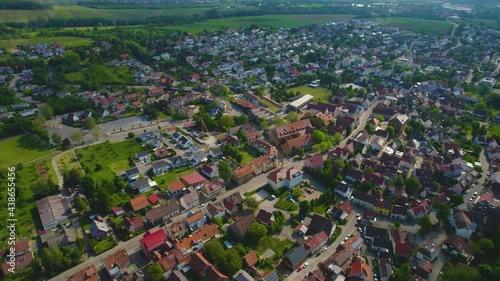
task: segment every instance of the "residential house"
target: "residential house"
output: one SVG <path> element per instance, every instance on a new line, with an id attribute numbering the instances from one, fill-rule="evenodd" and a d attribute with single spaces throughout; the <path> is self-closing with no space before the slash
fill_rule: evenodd
<path id="1" fill-rule="evenodd" d="M 130 203 L 131 207 L 134 212 L 138 212 L 140 210 L 149 206 L 149 203 L 146 196 L 144 195 L 140 195 L 132 199 L 130 199 Z"/>
<path id="2" fill-rule="evenodd" d="M 124 227 L 126 231 L 130 234 L 142 231 L 143 227 L 144 227 L 144 223 L 141 217 L 141 216 L 136 215 L 138 216 L 131 217 L 133 218 L 125 217 L 123 220 Z"/>
<path id="3" fill-rule="evenodd" d="M 282 126 L 278 126 L 271 130 L 270 131 L 270 137 L 271 143 L 277 146 L 281 144 L 282 140 L 284 140 L 296 137 L 298 135 L 304 135 L 307 127 L 312 127 L 311 123 L 309 119 L 305 119 Z"/>
<path id="4" fill-rule="evenodd" d="M 188 281 L 188 279 L 183 275 L 181 271 L 173 271 L 167 279 L 167 281 Z"/>
<path id="5" fill-rule="evenodd" d="M 410 219 L 416 220 L 426 215 L 428 215 L 431 210 L 431 204 L 430 200 L 425 200 L 419 201 L 417 200 L 413 202 L 411 206 L 408 210 L 408 214 Z"/>
<path id="6" fill-rule="evenodd" d="M 390 213 L 392 209 L 392 204 L 389 202 L 380 200 L 376 200 L 374 203 L 372 210 L 377 213 L 387 216 L 389 216 Z"/>
<path id="7" fill-rule="evenodd" d="M 376 239 L 374 238 L 384 239 L 382 240 L 388 241 L 389 239 L 389 233 L 387 229 L 385 229 L 373 226 L 367 225 L 364 230 L 364 234 L 365 240 L 369 241 L 371 244 Z"/>
<path id="8" fill-rule="evenodd" d="M 91 237 L 97 240 L 99 240 L 103 239 L 107 237 L 111 231 L 105 222 L 101 222 L 96 220 L 93 220 L 89 230 L 90 232 Z"/>
<path id="9" fill-rule="evenodd" d="M 130 169 L 129 169 L 125 171 L 125 174 L 128 180 L 131 181 L 139 179 L 140 175 L 139 170 L 135 167 Z"/>
<path id="10" fill-rule="evenodd" d="M 204 163 L 200 169 L 201 173 L 210 179 L 211 179 L 218 176 L 217 170 L 210 166 Z"/>
<path id="11" fill-rule="evenodd" d="M 157 183 L 154 181 L 150 181 L 150 179 L 148 178 L 141 178 L 143 179 L 139 179 L 130 183 L 130 187 L 134 190 L 139 193 L 143 193 L 148 191 L 157 186 Z"/>
<path id="12" fill-rule="evenodd" d="M 112 207 L 112 212 L 117 216 L 119 216 L 125 214 L 125 212 L 123 208 L 118 206 L 114 206 L 116 207 Z"/>
<path id="13" fill-rule="evenodd" d="M 364 175 L 362 171 L 352 169 L 348 169 L 346 172 L 345 176 L 345 180 L 353 183 L 360 182 L 364 179 L 363 178 Z"/>
<path id="14" fill-rule="evenodd" d="M 215 181 L 206 182 L 201 189 L 201 193 L 202 193 L 208 198 L 212 198 L 224 192 L 225 191 L 225 187 L 223 183 L 222 182 L 218 180 L 213 180 Z"/>
<path id="15" fill-rule="evenodd" d="M 73 228 L 69 227 L 67 228 L 63 228 L 60 232 L 55 232 L 50 230 L 45 232 L 45 234 L 40 235 L 41 240 L 42 244 L 48 247 L 62 247 L 66 246 L 73 247 L 76 245 L 77 238 L 78 236 L 76 230 Z"/>
<path id="16" fill-rule="evenodd" d="M 131 261 L 125 249 L 122 249 L 107 257 L 103 261 L 104 267 L 111 278 L 118 278 L 123 275 L 129 274 L 129 268 L 131 264 Z"/>
<path id="17" fill-rule="evenodd" d="M 350 198 L 350 197 L 352 193 L 352 189 L 350 185 L 349 185 L 344 181 L 343 181 L 339 183 L 335 189 L 335 193 L 346 198 Z"/>
<path id="18" fill-rule="evenodd" d="M 243 263 L 246 268 L 251 268 L 257 264 L 259 260 L 259 259 L 258 255 L 256 251 L 249 251 L 243 258 Z"/>
<path id="19" fill-rule="evenodd" d="M 344 202 L 338 206 L 336 206 L 331 210 L 332 216 L 334 219 L 341 220 L 345 220 L 347 217 L 352 211 L 352 206 L 350 202 L 351 201 L 346 201 Z"/>
<path id="20" fill-rule="evenodd" d="M 350 200 L 353 204 L 359 205 L 367 209 L 372 209 L 375 203 L 376 199 L 374 196 L 363 192 L 359 190 L 354 190 L 351 195 Z"/>
<path id="21" fill-rule="evenodd" d="M 179 140 L 178 143 L 178 145 L 182 148 L 186 149 L 194 145 L 194 144 L 191 138 L 183 135 Z"/>
<path id="22" fill-rule="evenodd" d="M 194 207 L 199 205 L 200 204 L 198 192 L 192 187 L 188 187 L 184 195 L 179 199 L 180 204 L 185 210 L 189 210 Z"/>
<path id="23" fill-rule="evenodd" d="M 190 265 L 191 267 L 195 273 L 199 276 L 205 276 L 205 272 L 211 267 L 213 266 L 203 255 L 201 252 L 196 252 L 191 256 Z"/>
<path id="24" fill-rule="evenodd" d="M 303 148 L 305 150 L 309 150 L 312 146 L 314 143 L 314 141 L 311 134 L 306 134 L 298 136 L 297 137 L 285 140 L 285 142 L 280 147 L 284 155 L 294 155 L 298 152 L 297 151 Z"/>
<path id="25" fill-rule="evenodd" d="M 169 273 L 174 272 L 184 267 L 185 258 L 181 251 L 177 249 L 170 249 L 168 250 L 164 250 L 154 251 L 151 258 L 154 263 L 160 265 L 165 273 Z"/>
<path id="26" fill-rule="evenodd" d="M 77 272 L 69 277 L 68 277 L 67 281 L 100 281 L 100 277 L 99 277 L 97 269 L 96 269 L 94 264 L 92 264 L 88 266 Z"/>
<path id="27" fill-rule="evenodd" d="M 206 218 L 205 214 L 201 211 L 195 212 L 189 211 L 185 220 L 186 224 L 189 228 L 192 232 L 193 231 L 203 226 L 206 222 Z"/>
<path id="28" fill-rule="evenodd" d="M 239 185 L 243 184 L 251 180 L 254 176 L 254 170 L 252 166 L 248 164 L 246 164 L 234 170 L 233 180 Z"/>
<path id="29" fill-rule="evenodd" d="M 262 209 L 260 209 L 255 219 L 259 222 L 265 225 L 269 225 L 273 223 L 274 221 L 274 217 L 273 213 Z"/>
<path id="30" fill-rule="evenodd" d="M 210 203 L 208 204 L 205 210 L 205 213 L 207 217 L 211 220 L 212 220 L 215 218 L 221 218 L 225 215 L 225 211 L 226 211 L 222 202 L 214 203 L 215 204 Z"/>
<path id="31" fill-rule="evenodd" d="M 379 266 L 379 280 L 382 281 L 389 281 L 393 273 L 392 263 L 390 259 L 386 258 L 380 258 L 380 256 L 378 260 Z"/>
<path id="32" fill-rule="evenodd" d="M 15 262 L 13 267 L 7 260 L 4 262 L 2 264 L 3 275 L 5 276 L 11 273 L 15 273 L 28 266 L 33 262 L 34 256 L 31 248 L 29 242 L 29 238 L 24 238 L 16 242 L 11 246 L 9 250 L 14 249 L 14 257 L 8 257 L 9 260 Z"/>
<path id="33" fill-rule="evenodd" d="M 242 269 L 240 269 L 237 273 L 232 276 L 235 281 L 254 281 L 255 279 L 248 273 Z"/>
<path id="34" fill-rule="evenodd" d="M 322 249 L 326 244 L 328 240 L 328 238 L 327 234 L 323 231 L 321 231 L 310 238 L 304 243 L 304 247 L 307 252 L 311 255 L 314 254 Z"/>
<path id="35" fill-rule="evenodd" d="M 307 158 L 304 162 L 304 168 L 315 169 L 319 169 L 323 168 L 324 162 L 324 161 L 323 157 L 319 154 L 312 156 Z"/>
<path id="36" fill-rule="evenodd" d="M 183 192 L 186 188 L 186 187 L 183 182 L 179 179 L 177 179 L 172 182 L 167 184 L 168 191 L 172 194 L 172 195 L 177 196 L 183 193 Z"/>
<path id="37" fill-rule="evenodd" d="M 277 190 L 284 187 L 291 189 L 298 185 L 302 184 L 303 175 L 302 171 L 298 170 L 293 167 L 286 169 L 281 168 L 274 171 L 270 172 L 267 178 L 267 182 L 273 190 Z"/>
<path id="38" fill-rule="evenodd" d="M 427 260 L 431 262 L 433 262 L 438 256 L 441 248 L 433 243 L 427 242 L 425 242 L 420 245 L 416 255 L 417 259 L 422 260 Z"/>
<path id="39" fill-rule="evenodd" d="M 167 236 L 171 241 L 175 241 L 177 239 L 183 239 L 187 233 L 187 227 L 185 223 L 186 222 L 180 221 L 178 222 L 174 222 L 170 224 L 165 228 Z"/>
<path id="40" fill-rule="evenodd" d="M 153 208 L 146 213 L 146 218 L 152 225 L 156 225 L 160 223 L 168 221 L 171 218 L 179 214 L 179 205 L 175 199 L 171 199 L 161 204 L 160 206 Z"/>
<path id="41" fill-rule="evenodd" d="M 259 281 L 278 281 L 279 279 L 278 272 L 277 274 L 276 270 L 271 270 L 265 273 L 260 277 Z"/>
<path id="42" fill-rule="evenodd" d="M 408 217 L 408 212 L 405 206 L 393 205 L 391 212 L 391 218 L 402 220 L 406 220 Z"/>
<path id="43" fill-rule="evenodd" d="M 161 175 L 169 171 L 170 167 L 170 166 L 166 161 L 160 160 L 152 163 L 152 170 L 154 175 L 157 176 Z"/>
<path id="44" fill-rule="evenodd" d="M 218 226 L 214 224 L 205 225 L 199 229 L 199 231 L 194 234 L 184 238 L 182 241 L 175 242 L 175 248 L 181 250 L 184 255 L 191 253 L 194 250 L 198 250 L 202 248 L 204 243 L 208 241 L 219 234 Z"/>
<path id="45" fill-rule="evenodd" d="M 415 273 L 413 279 L 414 277 L 417 281 L 420 277 L 420 280 L 429 280 L 431 272 L 432 272 L 433 268 L 433 266 L 431 262 L 427 260 L 421 260 L 416 267 Z"/>
<path id="46" fill-rule="evenodd" d="M 291 269 L 294 270 L 301 266 L 304 261 L 308 258 L 308 251 L 302 246 L 297 246 L 284 255 L 283 260 L 285 265 Z"/>
<path id="47" fill-rule="evenodd" d="M 157 249 L 165 246 L 166 245 L 167 237 L 163 229 L 160 228 L 160 229 L 156 231 L 150 230 L 147 231 L 139 242 L 142 250 L 145 255 L 147 256 Z"/>
<path id="48" fill-rule="evenodd" d="M 249 228 L 253 222 L 254 218 L 253 214 L 247 214 L 240 219 L 229 226 L 228 230 L 238 239 L 242 239 L 246 234 Z"/>
<path id="49" fill-rule="evenodd" d="M 137 136 L 136 139 L 141 142 L 145 142 L 153 139 L 154 138 L 154 134 L 152 132 L 148 132 Z"/>
<path id="50" fill-rule="evenodd" d="M 476 225 L 467 214 L 463 211 L 458 209 L 454 209 L 449 217 L 449 221 L 451 225 L 454 229 L 456 234 L 461 237 L 465 239 L 470 239 L 472 234 L 476 231 Z"/>
<path id="51" fill-rule="evenodd" d="M 350 266 L 350 267 L 346 276 L 347 278 L 359 280 L 370 281 L 372 280 L 372 274 L 371 269 L 369 265 L 363 258 L 359 257 L 358 257 L 353 260 L 353 261 Z"/>
<path id="52" fill-rule="evenodd" d="M 180 177 L 180 179 L 184 184 L 184 185 L 188 187 L 190 186 L 194 186 L 198 185 L 207 181 L 207 179 L 197 172 L 194 172 L 194 173 Z"/>
<path id="53" fill-rule="evenodd" d="M 319 233 L 323 230 L 327 235 L 329 237 L 332 235 L 336 227 L 336 226 L 332 221 L 327 218 L 320 215 L 314 213 L 311 218 L 311 222 L 308 226 L 308 230 L 313 233 Z"/>
<path id="54" fill-rule="evenodd" d="M 469 253 L 468 248 L 468 244 L 463 237 L 459 236 L 451 236 L 453 237 L 448 237 L 444 242 L 442 246 L 443 251 L 444 250 L 449 254 L 456 257 L 460 255 L 466 258 L 467 264 L 468 264 L 475 258 Z"/>
<path id="55" fill-rule="evenodd" d="M 141 164 L 145 164 L 149 162 L 151 159 L 151 155 L 147 152 L 143 151 L 141 152 L 140 152 L 135 155 L 135 159 L 139 160 Z"/>
<path id="56" fill-rule="evenodd" d="M 228 276 L 225 275 L 218 270 L 213 266 L 212 266 L 208 268 L 206 272 L 205 279 L 208 281 L 228 281 L 230 280 Z"/>
<path id="57" fill-rule="evenodd" d="M 60 222 L 68 219 L 72 214 L 71 206 L 67 198 L 63 197 L 62 198 L 58 195 L 52 195 L 54 196 L 49 196 L 37 201 L 36 205 L 41 221 L 43 228 L 47 230 L 57 227 Z"/>

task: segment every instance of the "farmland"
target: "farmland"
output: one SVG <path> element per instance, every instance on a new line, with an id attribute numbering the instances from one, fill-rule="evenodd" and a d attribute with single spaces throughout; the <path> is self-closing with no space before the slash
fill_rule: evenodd
<path id="1" fill-rule="evenodd" d="M 385 26 L 394 26 L 399 28 L 416 32 L 421 32 L 427 34 L 437 35 L 441 36 L 449 34 L 453 28 L 453 24 L 449 22 L 445 21 L 432 20 L 401 17 L 391 17 L 389 18 L 375 18 L 375 20 L 379 22 Z"/>
<path id="2" fill-rule="evenodd" d="M 0 166 L 5 167 L 11 166 L 20 163 L 25 163 L 39 158 L 47 155 L 55 151 L 53 149 L 49 149 L 45 146 L 33 140 L 29 136 L 26 135 L 18 137 L 12 138 L 8 140 L 0 142 L 0 151 L 3 151 L 0 155 Z"/>
<path id="3" fill-rule="evenodd" d="M 56 42 L 64 45 L 68 47 L 72 47 L 89 45 L 93 42 L 90 38 L 85 38 L 69 36 L 59 36 L 57 37 L 35 37 L 19 39 L 4 40 L 0 40 L 0 48 L 5 47 L 3 48 L 10 49 L 15 49 L 19 45 L 24 45 L 22 46 L 33 44 L 45 43 L 49 43 Z"/>
<path id="4" fill-rule="evenodd" d="M 304 86 L 295 87 L 288 90 L 289 92 L 293 92 L 294 93 L 299 92 L 302 94 L 309 94 L 313 96 L 315 101 L 328 102 L 329 97 L 331 96 L 331 91 L 328 90 L 320 87 L 316 88 L 309 87 L 308 85 L 302 85 Z"/>

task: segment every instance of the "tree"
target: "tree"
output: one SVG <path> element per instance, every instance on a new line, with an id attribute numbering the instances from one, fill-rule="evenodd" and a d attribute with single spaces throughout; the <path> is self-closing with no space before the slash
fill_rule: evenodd
<path id="1" fill-rule="evenodd" d="M 128 138 L 131 139 L 133 139 L 135 137 L 135 133 L 133 132 L 129 132 L 128 134 Z"/>
<path id="2" fill-rule="evenodd" d="M 402 176 L 400 175 L 396 176 L 393 180 L 393 183 L 396 187 L 401 188 L 404 186 L 404 180 Z"/>
<path id="3" fill-rule="evenodd" d="M 87 130 L 91 130 L 96 127 L 96 122 L 94 118 L 90 117 L 85 120 L 85 127 Z"/>
<path id="4" fill-rule="evenodd" d="M 82 132 L 80 131 L 74 131 L 71 135 L 71 140 L 75 143 L 82 143 L 84 139 L 84 136 Z"/>
<path id="5" fill-rule="evenodd" d="M 369 135 L 373 135 L 374 133 L 374 129 L 372 125 L 370 124 L 366 124 L 364 128 L 368 133 Z"/>
<path id="6" fill-rule="evenodd" d="M 236 135 L 241 144 L 247 143 L 248 140 L 245 133 L 241 127 L 237 132 Z"/>
<path id="7" fill-rule="evenodd" d="M 41 180 L 39 181 L 32 187 L 33 197 L 36 200 L 38 200 L 48 196 L 57 194 L 59 191 L 59 186 L 50 178 L 47 180 Z"/>
<path id="8" fill-rule="evenodd" d="M 80 169 L 74 168 L 63 172 L 63 186 L 66 188 L 74 188 L 81 183 L 83 178 L 83 174 Z"/>
<path id="9" fill-rule="evenodd" d="M 481 278 L 480 274 L 475 268 L 459 263 L 450 268 L 446 271 L 444 272 L 444 276 L 443 280 L 452 281 L 459 281 L 463 280 L 472 281 L 477 281 L 481 280 Z"/>
<path id="10" fill-rule="evenodd" d="M 411 269 L 409 264 L 407 262 L 400 267 L 395 269 L 390 279 L 392 281 L 411 281 L 412 279 Z"/>
<path id="11" fill-rule="evenodd" d="M 394 227 L 397 229 L 399 229 L 401 227 L 401 223 L 399 221 L 395 221 L 394 223 Z"/>
<path id="12" fill-rule="evenodd" d="M 62 138 L 60 134 L 56 132 L 54 132 L 51 136 L 51 138 L 52 142 L 56 145 L 60 145 L 62 142 Z"/>
<path id="13" fill-rule="evenodd" d="M 452 194 L 450 198 L 450 202 L 452 206 L 458 206 L 464 203 L 464 198 L 459 194 Z"/>
<path id="14" fill-rule="evenodd" d="M 149 277 L 149 280 L 156 281 L 162 280 L 164 272 L 162 267 L 158 264 L 152 264 L 147 268 L 146 272 Z"/>
<path id="15" fill-rule="evenodd" d="M 220 126 L 226 131 L 230 128 L 234 126 L 235 124 L 233 117 L 228 115 L 222 115 L 218 121 L 219 125 Z"/>
<path id="16" fill-rule="evenodd" d="M 477 253 L 483 256 L 487 256 L 491 254 L 495 247 L 495 245 L 493 241 L 489 239 L 485 238 L 482 238 L 475 243 L 475 249 Z"/>
<path id="17" fill-rule="evenodd" d="M 261 120 L 261 123 L 260 121 L 259 125 L 262 130 L 266 130 L 269 129 L 269 125 L 267 121 L 265 120 Z"/>
<path id="18" fill-rule="evenodd" d="M 304 200 L 300 202 L 299 207 L 299 213 L 305 215 L 309 214 L 309 213 L 311 210 L 311 205 L 309 201 L 305 200 Z"/>
<path id="19" fill-rule="evenodd" d="M 292 111 L 286 116 L 286 120 L 290 123 L 296 122 L 299 121 L 299 116 L 297 112 L 293 111 Z"/>
<path id="20" fill-rule="evenodd" d="M 88 209 L 88 204 L 84 199 L 80 197 L 76 197 L 74 200 L 74 206 L 77 211 L 84 211 Z"/>
<path id="21" fill-rule="evenodd" d="M 253 197 L 248 197 L 243 200 L 243 201 L 246 207 L 250 210 L 256 210 L 258 208 L 259 204 L 255 198 Z"/>
<path id="22" fill-rule="evenodd" d="M 249 123 L 249 119 L 247 115 L 245 114 L 241 114 L 240 116 L 234 117 L 234 122 L 235 120 L 236 125 L 241 125 Z"/>
<path id="23" fill-rule="evenodd" d="M 234 275 L 237 272 L 241 269 L 243 265 L 242 260 L 237 250 L 233 248 L 224 252 L 224 256 L 223 261 L 221 265 L 222 270 L 230 276 Z"/>
<path id="24" fill-rule="evenodd" d="M 405 180 L 405 186 L 406 190 L 410 195 L 417 196 L 422 186 L 419 180 L 413 176 L 411 176 Z"/>
<path id="25" fill-rule="evenodd" d="M 420 225 L 419 233 L 423 236 L 424 236 L 430 232 L 432 231 L 433 226 L 429 216 L 423 216 L 418 222 L 419 227 Z"/>
<path id="26" fill-rule="evenodd" d="M 44 248 L 43 251 L 43 264 L 44 262 L 46 268 L 50 275 L 54 275 L 58 273 L 68 265 L 66 260 L 64 256 L 59 247 L 55 246 L 55 247 L 48 248 Z"/>
<path id="27" fill-rule="evenodd" d="M 47 104 L 44 104 L 40 109 L 40 113 L 47 119 L 49 119 L 53 117 L 54 116 L 54 112 L 51 106 Z"/>
<path id="28" fill-rule="evenodd" d="M 279 116 L 277 116 L 272 119 L 272 123 L 277 126 L 282 126 L 287 124 L 287 122 Z"/>
<path id="29" fill-rule="evenodd" d="M 447 220 L 450 214 L 450 210 L 451 210 L 449 205 L 442 203 L 438 203 L 440 204 L 436 204 L 436 210 L 437 208 L 436 216 L 438 219 L 440 224 L 443 221 Z"/>
<path id="30" fill-rule="evenodd" d="M 208 259 L 213 263 L 217 265 L 218 264 L 223 260 L 224 256 L 224 249 L 222 244 L 220 240 L 216 239 L 212 239 L 206 243 L 203 247 L 204 250 Z"/>
<path id="31" fill-rule="evenodd" d="M 267 228 L 262 224 L 258 222 L 254 222 L 249 228 L 245 237 L 245 241 L 249 243 L 250 246 L 257 246 L 257 245 L 261 239 L 265 237 L 267 234 Z"/>
<path id="32" fill-rule="evenodd" d="M 223 161 L 220 162 L 219 169 L 219 175 L 225 182 L 229 182 L 232 179 L 234 172 L 230 165 L 228 161 L 223 160 Z"/>
<path id="33" fill-rule="evenodd" d="M 62 142 L 63 147 L 66 148 L 70 146 L 71 144 L 71 142 L 69 138 L 65 138 Z"/>
<path id="34" fill-rule="evenodd" d="M 328 140 L 328 136 L 324 131 L 320 130 L 314 130 L 314 131 L 312 135 L 313 140 L 315 144 L 318 144 L 324 142 Z"/>
<path id="35" fill-rule="evenodd" d="M 92 136 L 93 140 L 98 141 L 100 137 L 102 132 L 101 128 L 96 126 L 97 127 L 92 128 L 91 131 Z"/>
<path id="36" fill-rule="evenodd" d="M 305 155 L 305 150 L 304 148 L 300 148 L 299 151 L 298 149 L 296 155 L 300 157 L 301 158 L 303 158 Z"/>

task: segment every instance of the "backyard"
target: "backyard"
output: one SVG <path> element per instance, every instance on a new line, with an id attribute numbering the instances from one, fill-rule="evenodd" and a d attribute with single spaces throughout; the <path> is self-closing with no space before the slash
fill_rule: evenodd
<path id="1" fill-rule="evenodd" d="M 192 167 L 181 167 L 168 172 L 163 175 L 155 177 L 153 177 L 154 179 L 157 183 L 159 185 L 163 188 L 164 186 L 166 189 L 166 184 L 172 182 L 179 177 L 182 176 L 190 174 L 197 171 L 196 170 L 196 169 Z"/>
<path id="2" fill-rule="evenodd" d="M 289 240 L 280 240 L 279 238 L 272 236 L 267 236 L 263 238 L 259 241 L 256 251 L 260 254 L 258 255 L 262 255 L 266 250 L 271 249 L 275 252 L 275 257 L 281 257 L 294 246 L 294 242 L 293 242 Z"/>
<path id="3" fill-rule="evenodd" d="M 331 91 L 328 90 L 320 87 L 316 88 L 309 87 L 308 85 L 302 85 L 304 86 L 295 87 L 288 90 L 289 92 L 293 92 L 294 93 L 299 92 L 302 94 L 309 94 L 313 96 L 315 101 L 317 102 L 321 101 L 322 102 L 328 102 L 329 99 L 332 94 Z"/>

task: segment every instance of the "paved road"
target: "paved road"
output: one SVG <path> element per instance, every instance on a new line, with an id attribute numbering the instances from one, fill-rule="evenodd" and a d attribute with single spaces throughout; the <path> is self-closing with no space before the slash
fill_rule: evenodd
<path id="1" fill-rule="evenodd" d="M 478 181 L 478 184 L 473 185 L 469 190 L 469 191 L 464 198 L 464 202 L 462 205 L 458 206 L 458 208 L 464 210 L 468 210 L 468 203 L 470 198 L 472 198 L 473 194 L 477 191 L 479 195 L 483 190 L 486 182 L 487 182 L 488 178 L 489 166 L 489 162 L 488 162 L 483 149 L 481 153 L 480 154 L 480 160 L 482 171 L 481 177 Z"/>

